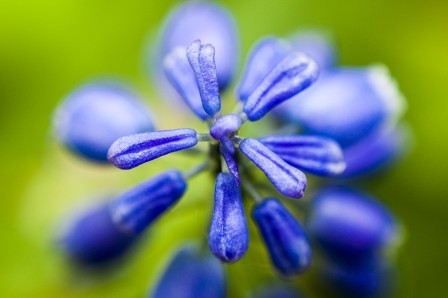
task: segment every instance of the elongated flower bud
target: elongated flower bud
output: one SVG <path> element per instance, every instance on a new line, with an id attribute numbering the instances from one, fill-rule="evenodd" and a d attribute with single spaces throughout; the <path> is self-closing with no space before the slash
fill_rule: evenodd
<path id="1" fill-rule="evenodd" d="M 178 47 L 168 54 L 164 61 L 164 69 L 168 79 L 184 101 L 185 101 L 192 111 L 202 120 L 206 120 L 208 117 L 203 108 L 201 98 L 194 73 L 190 65 L 186 56 L 186 52 L 184 48 Z"/>
<path id="2" fill-rule="evenodd" d="M 200 40 L 195 40 L 187 49 L 187 57 L 195 75 L 200 95 L 201 95 L 202 105 L 206 113 L 211 117 L 212 117 L 221 110 L 221 103 L 216 71 L 216 66 L 214 58 L 215 54 L 215 48 L 210 44 L 202 45 Z"/>
<path id="3" fill-rule="evenodd" d="M 62 248 L 68 255 L 72 259 L 79 264 L 90 266 L 98 266 L 110 262 L 119 258 L 125 254 L 135 241 L 136 237 L 125 232 L 118 228 L 116 224 L 113 222 L 108 204 L 103 204 L 91 209 L 77 217 L 64 232 L 60 240 Z"/>
<path id="4" fill-rule="evenodd" d="M 175 204 L 182 196 L 186 189 L 186 182 L 181 173 L 177 170 L 169 170 L 150 179 L 133 188 L 116 198 L 111 207 L 111 211 L 114 222 L 124 231 L 128 232 L 129 234 L 136 235 L 140 233 L 156 219 Z"/>
<path id="5" fill-rule="evenodd" d="M 145 106 L 139 101 L 136 95 L 125 87 L 114 82 L 99 82 L 83 86 L 76 90 L 67 97 L 57 110 L 53 122 L 55 133 L 58 140 L 73 152 L 84 158 L 97 162 L 103 163 L 107 163 L 107 152 L 109 148 L 116 139 L 128 135 L 145 132 L 153 131 L 154 127 L 152 118 Z"/>
<path id="6" fill-rule="evenodd" d="M 228 168 L 230 173 L 234 176 L 237 185 L 240 185 L 240 180 L 238 164 L 236 160 L 234 155 L 235 153 L 235 149 L 233 145 L 233 143 L 228 137 L 224 136 L 225 137 L 221 138 L 221 143 L 219 148 L 220 152 L 224 159 Z M 232 144 L 227 144 L 227 140 L 231 143 Z"/>
<path id="7" fill-rule="evenodd" d="M 372 199 L 352 190 L 344 188 L 330 188 L 320 191 L 313 199 L 308 225 L 310 236 L 316 241 L 326 254 L 330 256 L 332 259 L 342 261 L 346 263 L 362 263 L 366 261 L 370 262 L 372 258 L 383 257 L 387 250 L 394 247 L 399 239 L 399 234 L 398 227 L 395 220 L 388 210 Z"/>
<path id="8" fill-rule="evenodd" d="M 169 264 L 158 283 L 153 293 L 147 297 L 156 298 L 166 298 L 170 297 L 183 298 L 210 298 L 208 297 L 224 298 L 226 293 L 226 281 L 224 269 L 218 260 L 210 255 L 201 255 L 200 252 L 192 247 L 186 247 L 179 251 Z"/>
<path id="9" fill-rule="evenodd" d="M 268 75 L 263 80 L 248 98 L 243 109 L 249 120 L 254 121 L 259 120 L 275 106 L 288 99 L 307 88 L 317 79 L 319 71 L 317 63 L 311 58 L 305 54 L 298 52 L 292 52 L 282 59 Z"/>
<path id="10" fill-rule="evenodd" d="M 290 136 L 270 136 L 262 138 L 259 141 L 289 164 L 302 170 L 318 175 L 324 175 L 322 176 L 341 174 L 345 168 L 345 164 L 342 150 L 337 143 L 327 138 L 312 136 L 292 135 Z"/>
<path id="11" fill-rule="evenodd" d="M 244 72 L 238 90 L 238 96 L 241 101 L 245 102 L 247 99 L 260 84 L 273 68 L 292 50 L 290 46 L 287 42 L 275 37 L 266 37 L 259 41 L 252 49 L 246 64 Z"/>
<path id="12" fill-rule="evenodd" d="M 252 211 L 252 215 L 262 236 L 267 248 L 272 262 L 274 266 L 280 274 L 286 277 L 290 277 L 302 273 L 310 266 L 312 254 L 310 244 L 303 229 L 299 223 L 294 217 L 277 199 L 269 198 L 259 204 L 255 205 Z"/>
<path id="13" fill-rule="evenodd" d="M 307 182 L 305 175 L 299 170 L 293 167 L 284 161 L 277 155 L 257 140 L 248 138 L 242 141 L 239 147 L 242 152 L 263 171 L 280 193 L 288 197 L 295 198 L 299 198 L 303 197 Z"/>
<path id="14" fill-rule="evenodd" d="M 131 169 L 144 163 L 173 152 L 189 148 L 196 145 L 198 142 L 196 130 L 184 128 L 186 129 L 165 130 L 127 136 L 119 139 L 113 143 L 108 152 L 108 160 L 120 169 Z"/>
<path id="15" fill-rule="evenodd" d="M 238 65 L 239 55 L 239 44 L 238 33 L 233 16 L 222 6 L 208 1 L 195 1 L 191 2 L 185 2 L 180 5 L 167 17 L 160 35 L 159 52 L 154 62 L 156 64 L 163 59 L 164 56 L 176 47 L 186 48 L 190 45 L 192 41 L 200 39 L 205 42 L 213 44 L 217 51 L 216 58 L 217 74 L 220 90 L 224 89 L 231 83 Z"/>
<path id="16" fill-rule="evenodd" d="M 208 241 L 209 247 L 213 254 L 223 262 L 232 263 L 243 257 L 246 252 L 248 247 L 249 239 L 247 223 L 242 202 L 241 191 L 233 175 L 228 173 L 220 173 L 217 177 L 215 186 L 214 205 L 214 211 L 210 228 Z"/>

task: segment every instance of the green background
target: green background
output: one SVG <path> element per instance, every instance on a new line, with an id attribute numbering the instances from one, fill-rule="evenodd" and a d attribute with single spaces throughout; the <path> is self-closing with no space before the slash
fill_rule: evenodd
<path id="1" fill-rule="evenodd" d="M 49 243 L 57 218 L 70 210 L 79 197 L 91 195 L 94 190 L 99 194 L 110 185 L 119 190 L 161 170 L 168 164 L 183 163 L 187 168 L 191 161 L 178 156 L 170 160 L 157 161 L 151 168 L 124 173 L 108 169 L 98 169 L 76 161 L 54 145 L 49 132 L 52 112 L 62 97 L 82 82 L 90 78 L 105 75 L 119 76 L 129 81 L 148 98 L 160 127 L 169 128 L 187 125 L 186 119 L 165 117 L 170 112 L 146 76 L 142 65 L 145 43 L 169 10 L 177 1 L 56 0 L 34 1 L 29 0 L 17 1 L 0 0 L 0 154 L 1 160 L 0 217 L 0 291 L 2 297 L 137 297 L 143 294 L 166 261 L 179 230 L 187 238 L 203 234 L 207 225 L 197 208 L 198 204 L 205 204 L 203 210 L 209 210 L 208 202 L 197 203 L 192 199 L 173 210 L 173 214 L 157 223 L 148 240 L 137 251 L 129 264 L 115 276 L 108 276 L 99 281 L 85 280 L 74 282 L 75 277 L 66 272 L 63 260 Z M 306 0 L 248 1 L 234 0 L 222 2 L 234 15 L 238 24 L 242 47 L 242 61 L 253 42 L 265 34 L 285 35 L 301 28 L 317 27 L 326 29 L 333 33 L 337 41 L 342 65 L 364 65 L 379 62 L 387 64 L 408 100 L 408 108 L 405 118 L 413 130 L 413 145 L 404 161 L 391 172 L 372 183 L 372 191 L 385 202 L 402 221 L 406 229 L 406 241 L 399 255 L 399 297 L 447 297 L 448 293 L 447 187 L 448 167 L 447 159 L 448 145 L 448 2 L 440 0 L 416 1 L 411 0 L 343 1 Z M 243 272 L 258 269 L 250 263 L 264 252 L 253 249 L 247 260 L 229 269 L 239 284 L 231 282 L 235 294 L 245 293 L 240 289 L 258 283 Z M 212 186 L 198 184 L 201 193 Z M 197 197 L 194 187 L 190 187 L 191 197 Z"/>

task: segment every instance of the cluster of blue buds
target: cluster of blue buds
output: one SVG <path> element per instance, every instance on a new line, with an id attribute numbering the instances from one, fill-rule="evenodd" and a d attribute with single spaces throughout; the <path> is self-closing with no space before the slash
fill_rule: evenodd
<path id="1" fill-rule="evenodd" d="M 125 254 L 154 221 L 176 205 L 186 191 L 189 179 L 206 171 L 212 174 L 214 186 L 214 208 L 206 241 L 213 256 L 194 246 L 185 246 L 175 255 L 150 297 L 226 297 L 226 275 L 221 263 L 235 263 L 244 256 L 249 246 L 249 230 L 244 205 L 252 205 L 251 216 L 264 243 L 275 271 L 283 278 L 289 279 L 310 269 L 315 244 L 322 261 L 316 262 L 325 278 L 359 296 L 377 291 L 375 287 L 383 277 L 391 247 L 395 247 L 400 234 L 398 223 L 382 205 L 346 186 L 322 189 L 313 195 L 311 202 L 302 202 L 307 222 L 297 220 L 295 210 L 284 205 L 288 200 L 303 198 L 307 187 L 307 178 L 302 171 L 324 177 L 334 177 L 345 184 L 382 167 L 398 156 L 404 145 L 403 129 L 396 124 L 404 102 L 384 67 L 346 68 L 334 66 L 334 51 L 328 41 L 320 35 L 305 33 L 286 39 L 267 37 L 259 41 L 252 49 L 236 92 L 237 101 L 233 113 L 221 113 L 221 95 L 231 83 L 237 64 L 238 40 L 234 23 L 230 15 L 219 6 L 201 1 L 184 4 L 174 11 L 165 24 L 158 54 L 160 67 L 157 73 L 164 76 L 183 101 L 197 117 L 208 125 L 208 131 L 199 132 L 191 128 L 155 130 L 152 117 L 134 93 L 115 83 L 90 84 L 72 93 L 58 109 L 55 119 L 56 134 L 59 141 L 72 151 L 85 158 L 101 163 L 109 163 L 120 169 L 129 170 L 171 153 L 179 151 L 203 153 L 204 163 L 185 171 L 170 169 L 151 178 L 82 215 L 65 232 L 61 240 L 62 247 L 76 261 L 91 266 L 110 262 Z M 242 136 L 239 131 L 246 122 L 257 122 L 263 118 L 271 122 L 272 130 L 261 137 Z M 248 198 L 253 198 L 253 204 L 242 204 Z"/>

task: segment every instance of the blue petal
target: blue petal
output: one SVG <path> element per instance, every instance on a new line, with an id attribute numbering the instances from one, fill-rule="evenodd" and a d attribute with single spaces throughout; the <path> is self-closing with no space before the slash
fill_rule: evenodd
<path id="1" fill-rule="evenodd" d="M 220 173 L 217 177 L 215 186 L 214 205 L 214 209 L 209 234 L 208 241 L 209 247 L 212 253 L 223 262 L 230 263 L 236 262 L 243 257 L 247 250 L 249 242 L 248 228 L 243 206 L 240 187 L 237 184 L 233 175 L 228 173 Z"/>
<path id="2" fill-rule="evenodd" d="M 349 147 L 344 150 L 344 157 L 348 166 L 347 167 L 340 177 L 350 178 L 370 174 L 384 169 L 384 168 L 389 166 L 401 156 L 404 152 L 409 138 L 409 134 L 403 126 L 397 126 L 399 127 L 389 128 L 383 130 L 363 139 L 354 145 Z"/>
<path id="3" fill-rule="evenodd" d="M 82 86 L 70 94 L 61 104 L 57 110 L 53 122 L 56 136 L 59 141 L 75 153 L 82 157 L 92 161 L 104 163 L 107 162 L 107 152 L 109 148 L 114 141 L 122 136 L 150 131 L 154 130 L 153 120 L 148 111 L 135 94 L 122 85 L 112 82 L 99 82 Z"/>
<path id="4" fill-rule="evenodd" d="M 153 293 L 147 297 L 158 298 L 166 298 L 170 297 L 183 298 L 207 298 L 211 297 L 222 298 L 226 297 L 226 281 L 224 269 L 218 260 L 211 256 L 205 255 L 193 248 L 187 247 L 179 251 L 171 261 L 166 270 L 157 284 Z"/>
<path id="5" fill-rule="evenodd" d="M 384 67 L 377 66 L 366 68 L 342 68 L 323 76 L 313 87 L 281 106 L 280 116 L 301 125 L 308 134 L 325 136 L 335 140 L 343 147 L 352 145 L 370 134 L 396 122 L 402 111 L 405 103 L 395 84 Z"/>
<path id="6" fill-rule="evenodd" d="M 286 277 L 290 277 L 302 273 L 310 266 L 312 255 L 310 244 L 303 229 L 299 223 L 289 211 L 277 200 L 273 198 L 270 198 L 253 207 L 252 215 L 262 236 L 268 250 L 272 263 L 280 274 Z"/>
<path id="7" fill-rule="evenodd" d="M 170 153 L 188 148 L 196 145 L 198 142 L 196 130 L 184 128 L 186 129 L 181 129 L 158 131 L 147 133 L 132 135 L 121 138 L 114 142 L 110 148 L 108 154 L 108 160 L 120 169 L 131 169 L 142 164 Z"/>
<path id="8" fill-rule="evenodd" d="M 352 190 L 344 188 L 328 188 L 317 193 L 313 199 L 311 207 L 311 212 L 308 222 L 308 229 L 310 237 L 314 239 L 328 256 L 335 260 L 343 261 L 345 263 L 358 264 L 371 261 L 372 258 L 383 257 L 386 250 L 391 248 L 396 244 L 399 239 L 399 230 L 396 222 L 394 218 L 385 207 L 381 205 L 373 199 Z"/>
<path id="9" fill-rule="evenodd" d="M 111 211 L 114 222 L 124 231 L 136 235 L 140 233 L 156 219 L 174 205 L 182 196 L 186 189 L 186 182 L 180 172 L 176 170 L 169 170 L 150 179 L 133 188 L 116 198 L 111 206 Z"/>
<path id="10" fill-rule="evenodd" d="M 247 61 L 243 75 L 237 92 L 240 100 L 245 102 L 247 99 L 260 84 L 269 73 L 291 50 L 290 44 L 276 37 L 266 37 L 259 41 L 252 50 Z"/>
<path id="11" fill-rule="evenodd" d="M 162 60 L 164 56 L 176 47 L 180 47 L 185 48 L 195 40 L 200 39 L 207 43 L 213 44 L 217 51 L 216 57 L 217 75 L 220 89 L 225 89 L 231 82 L 237 69 L 239 57 L 239 41 L 237 28 L 233 16 L 226 9 L 219 5 L 204 1 L 185 2 L 170 13 L 165 22 L 161 35 L 159 52 L 155 60 L 155 64 Z"/>
<path id="12" fill-rule="evenodd" d="M 240 180 L 239 173 L 238 164 L 234 156 L 235 152 L 235 147 L 234 149 L 233 143 L 228 137 L 224 137 L 221 139 L 221 143 L 219 148 L 222 155 L 223 156 L 230 173 L 233 175 L 237 185 L 240 185 Z M 227 143 L 222 141 L 225 140 L 229 140 L 232 144 L 231 146 L 227 145 L 226 147 L 225 143 Z"/>
<path id="13" fill-rule="evenodd" d="M 164 69 L 168 79 L 182 98 L 196 115 L 203 120 L 207 120 L 208 116 L 203 109 L 201 98 L 194 73 L 192 70 L 187 58 L 185 49 L 177 47 L 164 59 Z"/>
<path id="14" fill-rule="evenodd" d="M 317 175 L 323 175 L 323 176 L 340 174 L 344 171 L 345 167 L 342 150 L 336 142 L 326 138 L 313 136 L 292 135 L 290 136 L 270 136 L 259 139 L 259 141 L 285 161 L 293 166 Z"/>
<path id="15" fill-rule="evenodd" d="M 321 71 L 322 72 L 326 71 L 335 66 L 336 55 L 336 51 L 334 47 L 333 42 L 328 34 L 324 32 L 316 30 L 309 30 L 305 31 L 302 31 L 295 34 L 288 39 L 293 49 L 298 51 L 303 52 L 311 56 L 318 64 Z"/>
<path id="16" fill-rule="evenodd" d="M 91 209 L 77 217 L 70 226 L 64 233 L 61 238 L 61 243 L 62 247 L 69 257 L 79 264 L 89 266 L 98 266 L 115 260 L 123 256 L 129 249 L 135 241 L 136 237 L 120 230 L 112 220 L 108 204 L 103 204 Z"/>
<path id="17" fill-rule="evenodd" d="M 235 132 L 241 127 L 242 123 L 241 118 L 234 114 L 228 114 L 221 117 L 217 118 L 216 122 L 213 125 L 210 130 L 210 135 L 217 140 L 221 139 L 224 136 Z"/>
<path id="18" fill-rule="evenodd" d="M 240 144 L 240 150 L 264 172 L 280 193 L 288 197 L 295 198 L 299 198 L 303 197 L 307 181 L 305 175 L 299 170 L 289 165 L 278 156 L 258 141 L 254 139 L 246 138 Z"/>
<path id="19" fill-rule="evenodd" d="M 313 82 L 317 80 L 319 69 L 317 63 L 306 54 L 298 52 L 292 52 L 282 59 L 266 77 L 262 81 L 248 98 L 244 105 L 243 111 L 247 114 L 249 120 L 254 121 L 259 120 L 275 106 L 288 99 L 310 86 Z"/>
<path id="20" fill-rule="evenodd" d="M 212 117 L 221 110 L 221 104 L 218 83 L 216 75 L 216 65 L 214 60 L 215 50 L 211 44 L 201 45 L 201 40 L 195 40 L 187 49 L 187 57 L 195 75 L 200 94 L 201 95 L 202 105 L 206 113 L 211 117 Z"/>

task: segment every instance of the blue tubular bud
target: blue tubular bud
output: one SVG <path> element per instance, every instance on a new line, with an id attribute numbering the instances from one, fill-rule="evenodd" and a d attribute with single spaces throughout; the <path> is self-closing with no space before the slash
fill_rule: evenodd
<path id="1" fill-rule="evenodd" d="M 114 141 L 122 136 L 150 131 L 154 130 L 152 118 L 146 108 L 138 99 L 138 97 L 126 88 L 116 83 L 102 83 L 101 82 L 83 86 L 71 93 L 59 107 L 53 120 L 54 129 L 57 139 L 68 148 L 80 156 L 96 162 L 107 163 L 107 152 L 110 146 Z"/>
<path id="2" fill-rule="evenodd" d="M 88 211 L 75 219 L 68 229 L 65 230 L 60 240 L 62 248 L 69 257 L 79 264 L 86 266 L 98 266 L 115 260 L 121 257 L 125 254 L 135 241 L 136 237 L 128 234 L 120 230 L 112 220 L 110 210 L 108 204 L 103 204 Z"/>
<path id="3" fill-rule="evenodd" d="M 398 159 L 401 154 L 405 151 L 405 146 L 408 141 L 409 136 L 407 131 L 401 126 L 392 128 L 388 128 L 363 139 L 361 141 L 354 145 L 345 149 L 344 155 L 347 165 L 347 169 L 340 175 L 345 178 L 350 178 L 370 174 L 383 169 L 391 164 Z"/>
<path id="4" fill-rule="evenodd" d="M 399 239 L 399 230 L 396 221 L 386 208 L 372 199 L 349 189 L 341 188 L 331 188 L 318 192 L 313 199 L 311 206 L 311 212 L 308 221 L 308 230 L 311 236 L 319 245 L 325 253 L 335 260 L 353 264 L 360 264 L 378 257 L 382 257 L 387 249 L 395 248 L 395 245 Z"/>
<path id="5" fill-rule="evenodd" d="M 291 50 L 290 44 L 276 37 L 267 37 L 258 42 L 251 51 L 237 92 L 240 100 L 245 102 L 247 99 L 260 84 L 269 73 Z"/>
<path id="6" fill-rule="evenodd" d="M 258 141 L 254 139 L 247 138 L 242 141 L 239 147 L 242 152 L 263 171 L 280 193 L 288 197 L 295 198 L 299 198 L 303 197 L 307 182 L 305 175 L 299 170 L 291 166 L 281 159 L 281 158 Z"/>
<path id="7" fill-rule="evenodd" d="M 222 298 L 226 297 L 226 281 L 224 269 L 218 260 L 210 255 L 201 255 L 198 251 L 193 248 L 188 247 L 179 251 L 170 263 L 158 283 L 153 293 L 147 297 L 156 298 L 166 298 L 170 297 L 183 298 L 207 298 L 211 297 Z"/>
<path id="8" fill-rule="evenodd" d="M 196 1 L 194 2 L 188 2 L 180 6 L 171 13 L 165 24 L 164 29 L 161 33 L 160 48 L 159 61 L 175 47 L 180 47 L 185 48 L 190 45 L 192 41 L 200 39 L 208 43 L 213 44 L 217 51 L 216 57 L 217 75 L 220 89 L 225 89 L 231 82 L 237 68 L 239 57 L 239 42 L 237 30 L 234 19 L 230 13 L 221 6 L 204 1 Z"/>
<path id="9" fill-rule="evenodd" d="M 323 176 L 340 174 L 344 171 L 345 165 L 342 150 L 336 142 L 326 138 L 312 136 L 293 135 L 289 136 L 270 136 L 259 139 L 259 141 L 285 161 L 293 166 L 317 175 L 323 175 Z"/>
<path id="10" fill-rule="evenodd" d="M 214 60 L 215 50 L 211 44 L 201 45 L 201 40 L 195 40 L 187 49 L 187 57 L 195 75 L 201 98 L 203 107 L 206 113 L 211 117 L 212 117 L 221 110 L 221 104 L 218 83 L 216 73 L 216 65 Z"/>
<path id="11" fill-rule="evenodd" d="M 249 120 L 254 121 L 259 120 L 275 106 L 288 99 L 307 88 L 317 79 L 319 71 L 317 63 L 306 54 L 298 52 L 292 52 L 282 59 L 266 77 L 262 81 L 248 98 L 244 105 L 243 111 L 247 114 Z"/>
<path id="12" fill-rule="evenodd" d="M 240 181 L 238 164 L 234 156 L 235 152 L 235 148 L 234 148 L 233 144 L 229 138 L 225 136 L 221 139 L 221 143 L 219 148 L 220 152 L 224 159 L 228 168 L 230 173 L 233 175 L 237 185 L 240 185 Z M 224 140 L 228 140 L 232 143 L 231 147 L 222 142 Z"/>
<path id="13" fill-rule="evenodd" d="M 325 136 L 335 140 L 344 148 L 354 144 L 370 134 L 396 122 L 402 111 L 405 103 L 403 97 L 399 92 L 395 82 L 391 79 L 385 67 L 376 66 L 365 68 L 342 68 L 322 76 L 315 86 L 281 106 L 281 116 L 302 126 L 305 131 L 310 134 Z"/>
<path id="14" fill-rule="evenodd" d="M 253 207 L 252 216 L 256 223 L 266 245 L 272 262 L 276 269 L 282 276 L 289 277 L 302 273 L 310 266 L 312 255 L 310 244 L 306 235 L 303 229 L 299 223 L 294 217 L 277 199 L 270 198 Z"/>
<path id="15" fill-rule="evenodd" d="M 210 135 L 217 140 L 221 139 L 224 136 L 237 131 L 241 126 L 242 124 L 241 118 L 234 114 L 229 114 L 218 118 L 211 128 L 210 131 Z"/>
<path id="16" fill-rule="evenodd" d="M 174 170 L 169 170 L 142 183 L 117 197 L 111 205 L 111 213 L 114 221 L 118 227 L 129 234 L 136 235 L 140 233 L 156 219 L 167 210 L 173 206 L 182 196 L 186 189 L 186 182 L 181 172 Z"/>
<path id="17" fill-rule="evenodd" d="M 164 69 L 168 79 L 182 98 L 196 115 L 203 120 L 207 120 L 208 116 L 203 109 L 201 98 L 194 73 L 187 59 L 185 49 L 178 47 L 168 54 L 164 61 Z"/>
<path id="18" fill-rule="evenodd" d="M 193 129 L 184 128 L 186 129 L 181 129 L 158 131 L 147 133 L 132 135 L 123 137 L 115 141 L 110 148 L 107 156 L 110 162 L 120 169 L 130 169 L 152 160 L 173 152 L 189 148 L 196 145 L 198 143 L 197 134 Z"/>
<path id="19" fill-rule="evenodd" d="M 295 34 L 288 39 L 293 49 L 298 51 L 303 52 L 311 56 L 318 64 L 321 71 L 322 72 L 329 70 L 335 65 L 336 55 L 336 51 L 334 47 L 331 39 L 325 32 L 321 32 L 316 30 L 305 31 L 299 32 Z"/>
<path id="20" fill-rule="evenodd" d="M 212 253 L 223 262 L 230 263 L 236 262 L 243 257 L 247 250 L 249 242 L 248 228 L 243 206 L 240 188 L 232 174 L 226 173 L 220 173 L 217 177 L 215 186 L 214 203 L 214 210 L 211 223 L 208 240 L 209 247 Z"/>

